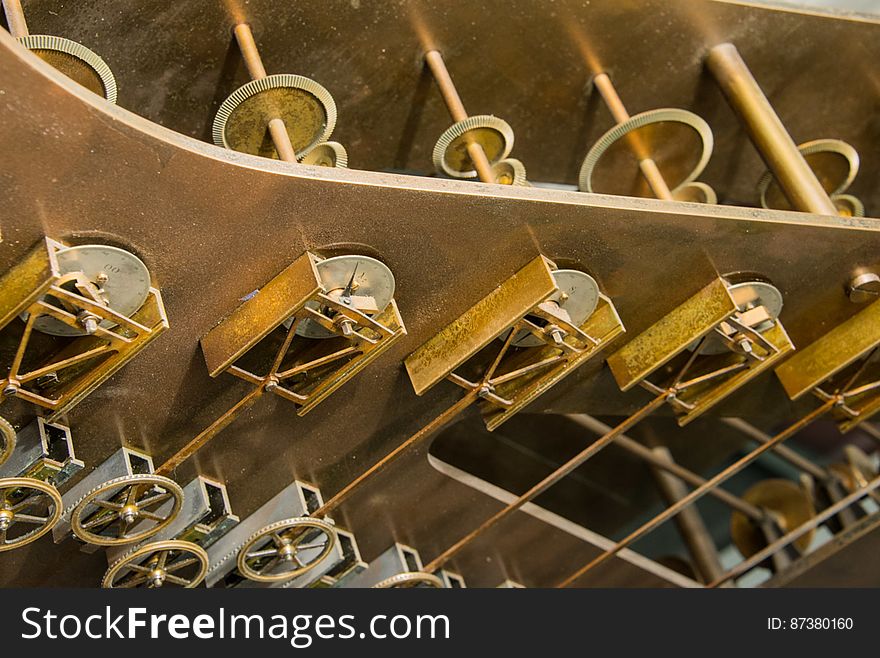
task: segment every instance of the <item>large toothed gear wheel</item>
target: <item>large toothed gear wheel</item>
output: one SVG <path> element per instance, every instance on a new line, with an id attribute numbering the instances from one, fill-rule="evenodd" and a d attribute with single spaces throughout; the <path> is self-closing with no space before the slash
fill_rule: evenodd
<path id="1" fill-rule="evenodd" d="M 418 587 L 431 588 L 443 588 L 443 583 L 441 579 L 435 575 L 422 572 L 404 572 L 390 577 L 377 583 L 373 588 L 381 589 L 398 588 L 414 588 Z"/>
<path id="2" fill-rule="evenodd" d="M 0 417 L 0 466 L 7 460 L 14 450 L 16 443 L 16 433 L 12 425 L 4 418 Z"/>
<path id="3" fill-rule="evenodd" d="M 842 215 L 863 216 L 864 209 L 860 201 L 850 195 L 842 194 L 849 188 L 859 171 L 860 159 L 858 152 L 853 146 L 839 139 L 819 139 L 800 144 L 798 149 L 826 192 L 838 208 Z M 770 171 L 765 171 L 757 186 L 762 208 L 781 210 L 792 210 L 792 206 Z M 860 210 L 862 215 L 855 214 Z"/>
<path id="4" fill-rule="evenodd" d="M 49 35 L 27 35 L 17 39 L 20 43 L 56 69 L 96 94 L 115 104 L 117 100 L 117 86 L 115 78 L 106 62 L 90 49 L 77 42 L 61 37 Z"/>
<path id="5" fill-rule="evenodd" d="M 257 582 L 281 582 L 290 580 L 306 573 L 327 557 L 334 548 L 336 541 L 336 533 L 332 524 L 324 520 L 307 517 L 296 517 L 270 524 L 251 536 L 240 550 L 237 559 L 237 567 L 242 576 Z"/>
<path id="6" fill-rule="evenodd" d="M 165 586 L 173 586 L 185 588 L 196 588 L 203 580 L 207 572 L 209 560 L 207 552 L 200 546 L 192 542 L 179 540 L 165 540 L 146 544 L 119 559 L 109 567 L 102 581 L 102 588 L 157 588 Z"/>
<path id="7" fill-rule="evenodd" d="M 288 132 L 292 146 L 297 154 L 306 153 L 318 144 L 327 141 L 335 128 L 337 117 L 337 110 L 335 102 L 328 90 L 315 81 L 303 76 L 288 74 L 277 74 L 249 82 L 235 91 L 222 103 L 213 123 L 213 139 L 216 145 L 237 151 L 270 158 L 279 158 L 268 132 L 268 121 L 273 118 L 282 119 Z"/>
<path id="8" fill-rule="evenodd" d="M 628 140 L 637 140 L 648 156 L 654 160 L 670 190 L 674 190 L 694 181 L 702 172 L 710 159 L 714 146 L 714 137 L 707 122 L 692 112 L 675 108 L 662 108 L 638 114 L 610 129 L 594 144 L 583 161 L 579 176 L 579 189 L 584 192 L 630 196 L 653 196 L 639 173 L 638 160 Z M 621 170 L 632 169 L 632 175 L 622 175 Z M 640 187 L 632 187 L 634 180 Z"/>
<path id="9" fill-rule="evenodd" d="M 84 280 L 98 291 L 102 305 L 126 317 L 130 317 L 141 308 L 148 297 L 151 285 L 151 277 L 146 265 L 135 255 L 126 250 L 108 245 L 91 244 L 66 247 L 57 251 L 55 255 L 59 272 L 68 281 L 60 285 L 72 292 L 83 294 L 77 287 Z M 73 322 L 69 324 L 47 313 L 34 319 L 34 329 L 43 333 L 59 336 L 78 336 L 90 333 L 82 324 Z M 63 304 L 51 294 L 43 295 L 43 301 L 50 305 L 62 308 L 72 314 L 77 313 L 78 309 L 65 309 Z M 100 327 L 107 329 L 117 326 L 113 321 L 94 318 Z M 29 314 L 23 313 L 21 317 L 26 321 Z"/>
<path id="10" fill-rule="evenodd" d="M 493 173 L 497 184 L 520 186 L 528 186 L 525 167 L 520 160 L 513 158 L 506 158 L 492 165 Z"/>
<path id="11" fill-rule="evenodd" d="M 90 491 L 73 506 L 70 518 L 72 532 L 85 543 L 102 546 L 116 546 L 139 542 L 155 534 L 170 524 L 181 510 L 184 494 L 180 486 L 172 480 L 163 476 L 141 474 L 119 477 L 108 481 Z"/>
<path id="12" fill-rule="evenodd" d="M 509 124 L 502 119 L 489 115 L 475 115 L 454 124 L 444 132 L 438 140 L 433 151 L 433 162 L 436 170 L 455 178 L 474 178 L 478 176 L 467 150 L 468 143 L 472 140 L 481 146 L 490 164 L 494 165 L 508 156 L 513 147 L 514 139 L 513 131 Z"/>
<path id="13" fill-rule="evenodd" d="M 51 530 L 61 517 L 62 509 L 61 496 L 54 486 L 33 478 L 18 477 L 0 479 L 0 552 L 10 551 L 33 542 Z"/>
<path id="14" fill-rule="evenodd" d="M 347 152 L 343 146 L 337 142 L 330 141 L 319 143 L 298 157 L 300 163 L 308 165 L 341 168 L 347 168 L 348 164 L 348 157 Z"/>

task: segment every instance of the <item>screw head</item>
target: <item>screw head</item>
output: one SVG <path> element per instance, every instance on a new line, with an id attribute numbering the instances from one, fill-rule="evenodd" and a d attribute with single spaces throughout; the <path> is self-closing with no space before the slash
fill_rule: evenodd
<path id="1" fill-rule="evenodd" d="M 861 304 L 871 301 L 880 297 L 880 275 L 874 272 L 865 272 L 854 277 L 850 281 L 847 285 L 847 294 L 851 302 Z"/>

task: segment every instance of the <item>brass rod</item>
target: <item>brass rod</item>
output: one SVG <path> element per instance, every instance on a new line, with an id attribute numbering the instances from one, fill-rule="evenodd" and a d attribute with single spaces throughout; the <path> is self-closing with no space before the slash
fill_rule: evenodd
<path id="1" fill-rule="evenodd" d="M 170 476 L 178 466 L 184 462 L 227 426 L 243 411 L 250 407 L 262 395 L 264 388 L 260 386 L 254 389 L 210 425 L 154 471 L 156 475 Z"/>
<path id="2" fill-rule="evenodd" d="M 425 53 L 425 60 L 437 84 L 439 90 L 453 121 L 457 123 L 467 119 L 468 115 L 453 82 L 440 52 L 436 50 L 432 50 Z M 481 181 L 485 183 L 496 183 L 491 165 L 481 145 L 470 140 L 467 144 L 467 151 Z"/>
<path id="3" fill-rule="evenodd" d="M 730 571 L 706 586 L 712 588 L 720 586 L 731 579 L 735 578 L 761 563 L 780 549 L 795 541 L 860 499 L 874 492 L 880 485 L 880 475 L 872 480 L 864 487 L 858 489 L 790 531 L 754 555 L 733 567 Z"/>
<path id="4" fill-rule="evenodd" d="M 776 445 L 773 450 L 780 457 L 796 468 L 822 481 L 826 481 L 832 478 L 831 474 L 825 469 L 811 461 L 785 445 Z M 759 443 L 766 443 L 771 440 L 771 436 L 755 427 L 743 419 L 735 418 L 725 418 L 721 421 L 748 436 Z"/>
<path id="5" fill-rule="evenodd" d="M 266 70 L 262 62 L 250 25 L 246 23 L 240 23 L 235 26 L 233 31 L 241 53 L 250 76 L 253 80 L 259 80 L 267 77 Z M 268 123 L 268 130 L 280 159 L 287 162 L 297 162 L 296 154 L 283 120 L 277 117 L 270 117 Z"/>
<path id="6" fill-rule="evenodd" d="M 728 42 L 711 48 L 706 60 L 707 67 L 715 78 L 730 104 L 741 119 L 755 146 L 792 205 L 795 209 L 816 214 L 837 216 L 837 209 L 800 152 L 734 45 Z"/>
<path id="7" fill-rule="evenodd" d="M 706 479 L 682 466 L 673 460 L 665 460 L 659 457 L 649 448 L 635 440 L 625 435 L 619 435 L 615 443 L 628 452 L 638 457 L 654 467 L 659 468 L 692 486 L 698 487 L 706 483 Z M 756 522 L 761 522 L 765 520 L 766 515 L 760 508 L 729 492 L 719 487 L 711 490 L 709 494 Z M 586 414 L 572 414 L 565 416 L 585 429 L 600 435 L 611 431 L 611 427 Z"/>
<path id="8" fill-rule="evenodd" d="M 692 506 L 681 511 L 675 518 L 676 525 L 687 549 L 703 582 L 713 582 L 722 576 L 724 572 L 715 543 L 696 507 Z M 687 495 L 688 489 L 683 481 L 658 464 L 651 467 L 657 483 L 658 488 L 669 506 L 675 503 Z M 665 447 L 656 447 L 650 452 L 658 461 L 667 465 L 675 464 L 670 451 Z"/>
<path id="9" fill-rule="evenodd" d="M 686 496 L 641 526 L 603 553 L 559 583 L 556 587 L 566 587 L 593 569 L 604 563 L 625 548 L 697 500 L 717 486 L 739 472 L 757 458 L 808 425 L 828 411 L 839 402 L 836 398 L 832 398 L 806 416 L 772 437 L 770 441 L 761 445 L 710 479 L 703 485 L 693 490 Z"/>
<path id="10" fill-rule="evenodd" d="M 20 0 L 3 0 L 3 5 L 10 34 L 15 38 L 28 36 L 29 32 L 25 17 Z"/>
<path id="11" fill-rule="evenodd" d="M 636 134 L 630 133 L 626 138 L 639 162 L 640 170 L 657 198 L 665 200 L 674 200 L 671 192 L 654 160 L 650 156 L 645 146 Z M 617 93 L 609 76 L 605 73 L 599 73 L 593 79 L 594 84 L 616 122 L 620 124 L 629 120 L 630 116 Z"/>
<path id="12" fill-rule="evenodd" d="M 340 505 L 359 487 L 366 481 L 386 468 L 407 450 L 429 438 L 442 429 L 478 399 L 478 391 L 471 391 L 441 414 L 402 443 L 329 499 L 310 516 L 318 518 L 326 516 Z"/>
<path id="13" fill-rule="evenodd" d="M 531 501 L 613 442 L 621 435 L 665 403 L 667 395 L 664 391 L 644 406 L 554 471 L 457 542 L 448 548 L 430 562 L 424 570 L 430 574 L 441 568 L 466 546 L 478 537 L 527 503 Z"/>

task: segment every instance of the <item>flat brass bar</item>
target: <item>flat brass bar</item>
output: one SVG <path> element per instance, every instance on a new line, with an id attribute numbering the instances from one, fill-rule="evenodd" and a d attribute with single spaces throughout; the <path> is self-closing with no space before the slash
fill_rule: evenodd
<path id="1" fill-rule="evenodd" d="M 425 426 L 415 433 L 329 499 L 310 516 L 317 517 L 326 516 L 340 505 L 359 487 L 369 479 L 382 471 L 409 449 L 429 438 L 445 427 L 468 407 L 479 399 L 477 392 L 473 391 L 467 394 Z"/>
<path id="2" fill-rule="evenodd" d="M 822 481 L 826 481 L 831 478 L 831 474 L 826 470 L 785 445 L 776 445 L 773 450 L 778 455 L 796 468 Z M 760 443 L 767 443 L 773 438 L 741 418 L 723 418 L 721 421 Z"/>
<path id="3" fill-rule="evenodd" d="M 637 135 L 632 134 L 628 136 L 628 140 L 639 162 L 640 170 L 657 198 L 665 200 L 674 200 L 671 192 L 654 160 L 652 159 Z M 629 120 L 630 116 L 617 93 L 609 76 L 605 72 L 595 75 L 593 81 L 615 121 L 620 124 Z"/>
<path id="4" fill-rule="evenodd" d="M 452 119 L 456 123 L 467 119 L 468 115 L 443 60 L 441 53 L 435 49 L 425 53 L 425 59 L 437 84 Z M 482 147 L 477 143 L 472 141 L 467 144 L 468 154 L 481 181 L 485 183 L 494 183 L 495 179 L 491 165 Z"/>
<path id="5" fill-rule="evenodd" d="M 649 448 L 626 435 L 619 435 L 616 440 L 616 444 L 631 454 L 638 457 L 654 467 L 658 468 L 695 487 L 705 485 L 706 479 L 673 461 L 660 458 Z M 718 486 L 710 491 L 710 495 L 751 519 L 757 521 L 762 521 L 766 518 L 764 512 L 756 506 Z M 587 430 L 600 435 L 610 432 L 612 428 L 606 424 L 586 414 L 568 414 L 567 418 Z"/>
<path id="6" fill-rule="evenodd" d="M 20 0 L 3 0 L 4 9 L 10 33 L 14 38 L 18 38 L 28 36 L 29 32 L 25 17 Z"/>
<path id="7" fill-rule="evenodd" d="M 768 545 L 762 550 L 735 566 L 724 575 L 707 585 L 708 589 L 721 586 L 730 580 L 736 578 L 761 563 L 781 549 L 790 544 L 825 522 L 862 498 L 872 494 L 880 485 L 880 475 L 862 487 L 851 493 Z"/>
<path id="8" fill-rule="evenodd" d="M 622 434 L 627 431 L 664 404 L 666 400 L 665 393 L 653 399 L 610 431 L 602 436 L 505 507 L 484 522 L 478 527 L 436 557 L 424 570 L 431 573 L 441 568 L 451 559 L 475 539 L 545 491 L 616 440 Z"/>
<path id="9" fill-rule="evenodd" d="M 711 582 L 719 578 L 724 572 L 716 546 L 697 508 L 692 506 L 681 511 L 675 518 L 676 525 L 698 572 L 704 582 Z M 658 464 L 652 466 L 652 471 L 662 495 L 670 505 L 676 503 L 687 495 L 688 489 L 683 481 Z M 659 462 L 670 465 L 675 463 L 667 447 L 657 447 L 650 451 Z"/>
<path id="10" fill-rule="evenodd" d="M 220 432 L 233 422 L 240 413 L 250 407 L 260 398 L 264 391 L 263 387 L 256 387 L 204 430 L 155 470 L 155 474 L 165 476 L 171 476 L 176 468 L 183 463 Z"/>
<path id="11" fill-rule="evenodd" d="M 261 60 L 250 25 L 246 23 L 240 23 L 235 26 L 233 31 L 249 74 L 254 81 L 267 77 L 266 70 Z M 269 117 L 268 126 L 269 131 L 280 159 L 287 162 L 297 162 L 296 154 L 285 125 L 282 119 L 275 117 Z"/>
<path id="12" fill-rule="evenodd" d="M 823 215 L 837 216 L 838 211 L 784 126 L 734 45 L 729 42 L 712 47 L 705 62 L 731 105 L 742 121 L 759 153 L 778 182 L 792 206 L 800 211 Z"/>
<path id="13" fill-rule="evenodd" d="M 768 442 L 761 445 L 692 491 L 686 496 L 644 524 L 606 551 L 559 583 L 557 587 L 567 587 L 588 572 L 604 563 L 625 548 L 679 512 L 740 471 L 763 454 L 793 435 L 826 413 L 837 403 L 837 399 L 831 399 L 804 417 L 777 434 Z"/>

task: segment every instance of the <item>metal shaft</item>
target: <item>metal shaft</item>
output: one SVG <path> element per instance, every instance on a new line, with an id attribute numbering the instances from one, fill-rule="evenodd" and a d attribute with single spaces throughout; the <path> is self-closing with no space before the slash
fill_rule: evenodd
<path id="1" fill-rule="evenodd" d="M 673 200 L 673 196 L 656 163 L 650 156 L 645 146 L 636 134 L 631 133 L 626 137 L 639 162 L 640 170 L 657 198 L 665 200 Z M 598 73 L 592 81 L 599 92 L 615 121 L 620 124 L 629 120 L 630 116 L 617 93 L 609 76 L 605 73 Z"/>
<path id="2" fill-rule="evenodd" d="M 245 23 L 239 23 L 234 28 L 234 34 L 250 76 L 254 80 L 258 80 L 268 76 L 259 54 L 250 26 Z M 270 134 L 280 159 L 287 162 L 297 162 L 296 154 L 283 120 L 277 117 L 269 117 L 268 126 Z"/>
<path id="3" fill-rule="evenodd" d="M 620 437 L 624 433 L 665 403 L 666 397 L 665 392 L 655 398 L 614 428 L 609 431 L 516 499 L 446 550 L 428 564 L 424 570 L 431 574 L 442 567 L 466 546 L 478 537 L 545 491 Z"/>
<path id="4" fill-rule="evenodd" d="M 826 481 L 832 478 L 831 474 L 825 469 L 802 456 L 798 453 L 784 445 L 777 445 L 772 449 L 778 456 L 787 461 L 796 468 L 821 481 Z M 726 418 L 721 421 L 734 428 L 760 443 L 766 443 L 773 439 L 770 435 L 756 428 L 745 420 L 737 418 Z"/>
<path id="5" fill-rule="evenodd" d="M 819 526 L 860 499 L 875 492 L 880 486 L 880 475 L 869 482 L 866 486 L 855 491 L 840 500 L 768 545 L 762 550 L 735 566 L 728 572 L 708 585 L 708 587 L 718 587 L 755 567 L 778 551 Z"/>
<path id="6" fill-rule="evenodd" d="M 29 33 L 25 17 L 20 0 L 3 0 L 3 4 L 6 18 L 10 33 L 15 38 L 20 38 L 28 35 Z"/>
<path id="7" fill-rule="evenodd" d="M 654 451 L 626 435 L 619 435 L 616 441 L 617 445 L 633 455 L 638 457 L 654 467 L 662 470 L 690 485 L 697 487 L 705 484 L 706 479 L 680 465 L 671 459 L 665 459 L 657 455 Z M 765 514 L 760 508 L 721 488 L 714 488 L 709 494 L 713 496 L 749 518 L 757 522 L 764 520 Z M 571 414 L 566 417 L 586 429 L 597 434 L 605 434 L 613 430 L 610 426 L 586 414 Z"/>
<path id="8" fill-rule="evenodd" d="M 467 119 L 468 115 L 459 96 L 440 52 L 432 49 L 425 54 L 425 60 L 437 84 L 452 119 L 456 123 Z M 469 141 L 467 145 L 468 154 L 481 181 L 487 183 L 496 183 L 491 165 L 481 145 L 473 141 Z"/>
<path id="9" fill-rule="evenodd" d="M 713 477 L 681 499 L 631 533 L 612 547 L 562 581 L 557 587 L 566 587 L 574 582 L 593 569 L 604 563 L 625 548 L 679 512 L 740 471 L 760 456 L 799 431 L 830 410 L 839 401 L 835 398 L 829 400 L 812 412 L 773 437 L 770 442 L 764 443 Z"/>
<path id="10" fill-rule="evenodd" d="M 706 60 L 707 65 L 733 108 L 744 124 L 755 146 L 781 187 L 792 206 L 800 211 L 823 215 L 837 215 L 837 209 L 800 152 L 733 44 L 725 43 L 711 49 Z"/>
<path id="11" fill-rule="evenodd" d="M 470 392 L 438 416 L 427 425 L 411 436 L 375 464 L 329 499 L 310 516 L 315 517 L 322 517 L 330 513 L 345 501 L 352 493 L 369 479 L 381 472 L 409 449 L 434 435 L 453 420 L 479 398 L 477 392 Z"/>
<path id="12" fill-rule="evenodd" d="M 696 507 L 689 507 L 677 515 L 675 519 L 679 531 L 697 570 L 701 576 L 703 582 L 713 582 L 724 574 L 716 546 Z M 658 465 L 651 468 L 658 485 L 658 488 L 669 505 L 674 504 L 686 496 L 688 489 L 683 481 Z M 664 447 L 656 447 L 652 452 L 655 457 L 667 464 L 675 463 L 669 450 Z"/>

